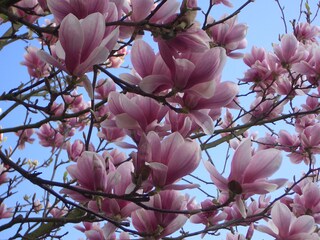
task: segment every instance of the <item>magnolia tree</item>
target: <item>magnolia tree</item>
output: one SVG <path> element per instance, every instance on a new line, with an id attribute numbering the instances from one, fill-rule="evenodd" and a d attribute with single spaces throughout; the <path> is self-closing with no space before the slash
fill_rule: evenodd
<path id="1" fill-rule="evenodd" d="M 195 0 L 20 0 L 1 0 L 0 4 L 1 28 L 0 49 L 4 50 L 12 45 L 19 47 L 27 46 L 21 60 L 29 74 L 12 80 L 13 87 L 1 89 L 0 170 L 0 236 L 7 239 L 62 239 L 74 227 L 86 239 L 182 239 L 195 236 L 230 240 L 251 239 L 260 232 L 276 240 L 320 239 L 320 190 L 318 182 L 319 169 L 316 157 L 320 152 L 319 96 L 320 66 L 319 27 L 313 25 L 320 5 L 311 8 L 307 2 L 300 1 L 300 18 L 287 23 L 281 4 L 277 1 L 286 31 L 279 35 L 279 43 L 274 43 L 272 52 L 255 46 L 245 54 L 237 51 L 246 48 L 247 25 L 237 22 L 237 15 L 253 1 L 243 1 L 243 5 L 217 20 L 209 15 L 219 5 L 226 8 L 233 8 L 229 0 L 210 0 L 200 3 Z M 231 58 L 247 64 L 247 69 L 237 83 L 223 80 L 222 75 L 226 61 Z M 278 178 L 272 176 L 283 165 L 300 165 L 300 175 L 289 175 Z M 258 125 L 260 133 L 254 132 Z"/>

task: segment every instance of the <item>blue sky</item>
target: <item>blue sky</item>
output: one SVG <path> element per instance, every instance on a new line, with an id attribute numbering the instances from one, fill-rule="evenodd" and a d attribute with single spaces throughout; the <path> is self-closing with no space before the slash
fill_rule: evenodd
<path id="1" fill-rule="evenodd" d="M 264 47 L 269 50 L 273 49 L 271 43 L 278 43 L 279 34 L 284 34 L 284 25 L 281 17 L 281 13 L 275 0 L 257 0 L 249 5 L 239 14 L 238 22 L 245 23 L 249 26 L 247 37 L 248 45 L 244 52 L 249 52 L 252 46 Z M 0 69 L 1 73 L 0 82 L 0 93 L 13 87 L 22 82 L 29 80 L 27 69 L 19 64 L 23 60 L 24 48 L 30 45 L 27 42 L 19 41 L 3 49 L 0 53 Z M 237 79 L 243 77 L 243 72 L 247 69 L 242 60 L 234 60 L 228 59 L 226 67 L 224 71 L 222 79 L 225 80 L 237 82 Z M 288 21 L 299 17 L 299 0 L 284 0 L 280 2 L 285 6 L 285 10 L 289 32 L 291 32 L 291 26 Z M 217 7 L 212 10 L 212 14 L 215 19 L 218 19 L 226 12 L 230 13 L 246 1 L 232 1 L 236 8 L 230 9 L 223 7 Z M 18 123 L 22 124 L 23 120 L 19 112 L 15 112 L 10 118 L 3 120 L 0 124 L 4 127 L 12 126 Z M 35 154 L 36 148 L 27 146 L 26 150 L 23 152 L 20 151 L 21 156 L 30 156 L 37 157 L 40 161 L 41 155 L 45 152 L 40 151 Z M 225 152 L 215 149 L 211 152 L 216 156 L 221 155 L 222 161 L 225 157 Z M 289 169 L 291 175 L 291 171 L 295 171 L 300 174 L 306 166 L 299 165 L 295 168 Z M 253 239 L 272 239 L 265 235 L 260 235 L 256 232 Z M 72 235 L 72 239 L 82 236 L 79 232 L 70 228 Z M 286 169 L 276 174 L 274 178 L 289 174 Z M 198 0 L 200 7 L 205 9 L 206 1 L 202 0 Z M 7 103 L 0 102 L 0 108 L 6 109 Z M 0 239 L 6 239 L 5 233 L 0 233 Z M 6 147 L 15 138 L 9 137 Z M 214 238 L 217 239 L 225 239 L 224 235 Z M 0 33 L 3 33 L 3 27 L 0 25 Z M 198 171 L 198 174 L 202 174 L 203 169 Z M 204 199 L 199 195 L 199 202 Z M 204 239 L 212 239 L 210 236 Z M 251 102 L 243 103 L 249 105 Z M 48 157 L 48 152 L 44 154 Z M 200 239 L 197 237 L 190 239 Z M 191 228 L 187 230 L 193 231 Z M 265 135 L 261 133 L 261 136 Z"/>

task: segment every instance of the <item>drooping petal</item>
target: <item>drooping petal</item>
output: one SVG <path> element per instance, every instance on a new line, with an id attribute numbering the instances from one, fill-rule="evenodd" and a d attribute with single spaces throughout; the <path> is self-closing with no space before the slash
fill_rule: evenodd
<path id="1" fill-rule="evenodd" d="M 205 161 L 204 164 L 205 167 L 209 173 L 211 178 L 213 182 L 217 187 L 219 189 L 222 191 L 228 191 L 228 183 L 227 179 L 224 178 L 216 169 L 209 161 Z"/>

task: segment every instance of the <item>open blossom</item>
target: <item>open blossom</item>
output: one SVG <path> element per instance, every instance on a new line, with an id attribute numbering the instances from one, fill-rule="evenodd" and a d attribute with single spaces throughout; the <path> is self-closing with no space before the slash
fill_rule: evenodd
<path id="1" fill-rule="evenodd" d="M 174 188 L 173 184 L 178 180 L 195 170 L 200 161 L 200 147 L 196 142 L 190 139 L 185 139 L 177 132 L 173 133 L 161 140 L 157 133 L 153 132 L 149 132 L 145 139 L 139 144 L 137 158 L 133 159 L 139 171 L 139 166 L 143 165 L 142 160 L 151 170 L 151 175 L 153 184 L 158 187 L 170 188 Z"/>
<path id="2" fill-rule="evenodd" d="M 225 48 L 228 56 L 234 58 L 238 58 L 243 56 L 243 54 L 234 52 L 235 50 L 242 49 L 246 47 L 246 41 L 245 37 L 247 33 L 247 28 L 248 28 L 245 24 L 241 24 L 237 23 L 237 17 L 234 17 L 227 20 L 220 24 L 215 25 L 211 27 L 207 30 L 212 41 L 215 46 L 220 46 Z M 211 22 L 212 24 L 212 19 Z"/>
<path id="3" fill-rule="evenodd" d="M 298 41 L 301 42 L 305 43 L 307 41 L 316 42 L 316 36 L 317 38 L 320 34 L 320 30 L 319 26 L 313 26 L 310 24 L 306 22 L 304 23 L 300 22 L 295 28 L 294 30 L 294 34 Z"/>
<path id="4" fill-rule="evenodd" d="M 7 176 L 7 169 L 2 162 L 0 165 L 0 185 L 8 181 L 9 178 Z"/>
<path id="5" fill-rule="evenodd" d="M 156 130 L 158 132 L 163 132 L 167 129 L 160 123 L 166 114 L 169 108 L 163 106 L 153 99 L 145 97 L 138 95 L 126 95 L 116 92 L 110 92 L 109 97 L 108 104 L 110 112 L 115 116 L 115 121 L 118 127 L 132 131 L 130 135 L 135 141 L 139 141 L 140 136 L 142 132 L 146 133 L 150 131 Z"/>
<path id="6" fill-rule="evenodd" d="M 83 188 L 94 191 L 105 191 L 106 189 L 107 179 L 106 164 L 104 160 L 101 156 L 94 152 L 84 151 L 77 160 L 77 163 L 67 167 L 67 170 L 73 179 L 76 179 L 79 185 Z"/>
<path id="7" fill-rule="evenodd" d="M 72 14 L 68 15 L 62 20 L 59 31 L 59 40 L 56 45 L 56 53 L 59 59 L 64 61 L 64 65 L 50 55 L 43 51 L 39 51 L 38 54 L 42 59 L 44 61 L 51 64 L 56 67 L 63 70 L 72 75 L 80 77 L 87 72 L 91 71 L 94 65 L 102 63 L 106 61 L 118 38 L 118 28 L 105 37 L 105 29 L 106 31 L 104 16 L 100 13 L 93 13 L 80 21 L 77 17 Z"/>
<path id="8" fill-rule="evenodd" d="M 190 219 L 191 222 L 196 224 L 201 223 L 205 225 L 206 226 L 212 226 L 217 224 L 221 221 L 225 220 L 227 216 L 228 215 L 224 212 L 220 212 L 217 210 L 213 210 L 211 211 L 207 211 L 201 212 L 197 214 L 191 216 Z M 203 210 L 208 209 L 215 206 L 215 204 L 212 200 L 208 199 L 204 200 L 206 201 L 201 202 L 200 206 L 197 208 L 205 209 Z"/>
<path id="9" fill-rule="evenodd" d="M 293 211 L 296 216 L 306 215 L 310 215 L 314 217 L 315 222 L 319 224 L 320 222 L 320 191 L 319 187 L 316 183 L 312 182 L 310 182 L 303 186 L 302 191 L 300 194 L 296 194 L 293 200 L 293 203 L 289 205 L 292 207 Z"/>
<path id="10" fill-rule="evenodd" d="M 74 15 L 79 19 L 84 19 L 89 15 L 93 13 L 100 13 L 105 16 L 107 16 L 109 11 L 113 13 L 108 15 L 116 15 L 116 19 L 118 17 L 117 12 L 114 4 L 109 2 L 108 0 L 104 1 L 98 0 L 89 0 L 91 1 L 83 0 L 62 0 L 58 1 L 52 0 L 47 0 L 48 7 L 58 23 L 61 23 L 64 18 L 70 13 Z M 113 11 L 114 12 L 110 11 L 111 6 Z"/>
<path id="11" fill-rule="evenodd" d="M 205 162 L 205 166 L 209 173 L 214 184 L 225 194 L 243 194 L 246 198 L 255 194 L 265 194 L 275 190 L 284 184 L 287 181 L 283 179 L 270 180 L 266 179 L 278 170 L 281 164 L 281 151 L 274 149 L 261 150 L 252 155 L 251 143 L 251 139 L 244 139 L 236 150 L 233 157 L 231 165 L 231 171 L 228 178 L 223 177 L 210 162 Z"/>
<path id="12" fill-rule="evenodd" d="M 280 45 L 276 44 L 274 46 L 274 52 L 277 57 L 279 62 L 284 66 L 293 64 L 305 59 L 307 53 L 302 45 L 301 46 L 295 36 L 290 34 L 286 34 L 281 38 L 281 42 Z"/>
<path id="13" fill-rule="evenodd" d="M 7 208 L 5 204 L 2 202 L 0 205 L 0 219 L 7 218 L 11 218 L 9 217 L 13 216 L 12 208 Z"/>
<path id="14" fill-rule="evenodd" d="M 151 239 L 160 239 L 173 233 L 182 227 L 188 219 L 186 215 L 171 213 L 164 213 L 156 211 L 151 211 L 143 209 L 140 209 L 132 213 L 132 222 L 134 227 L 141 233 L 145 233 L 150 234 L 153 238 Z M 187 205 L 186 197 L 173 190 L 165 190 L 167 191 L 162 191 L 158 194 L 150 198 L 149 202 L 145 203 L 145 205 L 159 209 L 177 211 L 182 210 L 186 210 L 186 203 Z"/>
<path id="15" fill-rule="evenodd" d="M 35 139 L 30 137 L 33 135 L 34 131 L 33 129 L 23 129 L 25 130 L 20 130 L 16 132 L 16 134 L 19 138 L 18 142 L 19 146 L 18 144 L 19 149 L 24 149 L 25 147 L 25 143 L 27 142 L 31 144 L 33 143 Z"/>
<path id="16" fill-rule="evenodd" d="M 43 12 L 42 8 L 39 5 L 37 0 L 21 0 L 14 4 L 18 7 L 12 7 L 12 12 L 17 16 L 24 19 L 26 21 L 30 23 L 32 23 L 38 19 Z M 29 10 L 32 9 L 31 11 Z"/>
<path id="17" fill-rule="evenodd" d="M 40 141 L 39 144 L 45 147 L 51 147 L 53 148 L 58 147 L 62 147 L 62 146 L 64 142 L 64 136 L 62 135 L 56 130 L 49 125 L 51 124 L 45 123 L 47 124 L 43 124 L 36 133 Z"/>
<path id="18" fill-rule="evenodd" d="M 21 64 L 26 66 L 28 68 L 28 72 L 30 76 L 36 78 L 40 78 L 49 76 L 50 70 L 50 66 L 41 59 L 40 58 L 37 54 L 37 53 L 39 49 L 35 47 L 31 46 L 27 48 L 26 49 L 27 53 L 24 56 L 25 59 Z"/>
<path id="19" fill-rule="evenodd" d="M 315 229 L 315 223 L 313 217 L 306 215 L 301 216 L 297 218 L 292 213 L 286 205 L 280 202 L 276 202 L 271 211 L 271 219 L 273 220 L 268 221 L 268 226 L 260 225 L 256 227 L 257 230 L 268 234 L 275 238 L 275 240 L 302 240 L 300 239 L 309 240 L 314 240 L 318 239 L 316 234 L 313 233 Z"/>

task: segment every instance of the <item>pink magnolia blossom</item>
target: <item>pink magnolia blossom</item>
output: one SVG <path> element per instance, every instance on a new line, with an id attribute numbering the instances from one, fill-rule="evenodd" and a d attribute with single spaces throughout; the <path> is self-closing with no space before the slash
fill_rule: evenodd
<path id="1" fill-rule="evenodd" d="M 109 164 L 108 181 L 108 188 L 107 192 L 115 194 L 119 196 L 125 195 L 130 193 L 134 186 L 132 184 L 132 175 L 134 168 L 132 162 L 124 162 L 119 167 L 115 168 L 113 164 Z M 96 212 L 102 212 L 106 216 L 113 218 L 117 221 L 120 219 L 125 219 L 131 215 L 131 213 L 139 208 L 137 205 L 129 201 L 119 199 L 103 198 L 99 203 L 95 200 L 88 202 L 88 208 Z"/>
<path id="2" fill-rule="evenodd" d="M 122 140 L 126 135 L 124 129 L 118 127 L 116 121 L 113 119 L 106 119 L 100 124 L 101 128 L 97 135 L 101 138 L 106 140 L 109 142 L 117 142 Z"/>
<path id="3" fill-rule="evenodd" d="M 55 207 L 51 207 L 49 204 L 49 208 L 50 210 L 49 212 L 52 216 L 52 217 L 56 218 L 60 218 L 67 214 L 68 212 L 67 208 L 66 207 L 60 208 L 56 206 Z"/>
<path id="4" fill-rule="evenodd" d="M 7 218 L 9 218 L 13 216 L 12 208 L 7 208 L 5 204 L 2 202 L 0 205 L 0 219 Z"/>
<path id="5" fill-rule="evenodd" d="M 275 97 L 270 94 L 270 95 L 263 97 L 258 96 L 251 105 L 250 107 L 250 111 L 244 116 L 242 120 L 245 122 L 248 122 L 252 120 L 259 119 L 272 119 L 279 116 L 283 111 L 283 107 L 285 104 L 285 102 L 279 103 L 278 104 L 275 98 Z"/>
<path id="6" fill-rule="evenodd" d="M 113 56 L 109 57 L 109 59 L 107 61 L 107 66 L 111 68 L 118 68 L 122 65 L 125 60 L 126 55 L 129 54 L 129 50 L 128 52 L 127 47 L 124 47 L 114 53 Z"/>
<path id="7" fill-rule="evenodd" d="M 279 150 L 273 149 L 261 150 L 252 155 L 251 143 L 251 139 L 244 139 L 235 152 L 231 164 L 231 171 L 227 179 L 223 177 L 209 161 L 205 162 L 205 166 L 208 171 L 213 182 L 223 193 L 229 195 L 229 194 L 234 195 L 240 194 L 247 198 L 252 195 L 257 194 L 265 194 L 275 190 L 281 186 L 287 181 L 284 179 L 268 180 L 267 178 L 273 174 L 274 172 L 278 170 L 281 164 L 281 154 Z"/>
<path id="8" fill-rule="evenodd" d="M 313 217 L 306 215 L 301 216 L 297 218 L 292 213 L 287 206 L 280 202 L 276 202 L 271 211 L 271 219 L 273 220 L 268 221 L 268 226 L 260 225 L 256 227 L 257 230 L 268 234 L 275 238 L 275 240 L 302 240 L 300 239 L 309 240 L 313 240 L 318 239 L 314 233 L 315 227 L 315 223 Z"/>
<path id="9" fill-rule="evenodd" d="M 225 212 L 219 212 L 218 210 L 214 210 L 212 211 L 205 211 L 191 216 L 190 219 L 191 222 L 196 224 L 200 223 L 205 225 L 206 226 L 213 226 L 226 219 L 227 215 Z M 200 208 L 205 210 L 215 206 L 215 204 L 212 200 L 208 199 L 204 200 L 206 201 L 201 202 L 200 207 L 199 205 Z"/>
<path id="10" fill-rule="evenodd" d="M 299 62 L 293 65 L 293 70 L 298 73 L 306 75 L 308 80 L 311 84 L 315 84 L 319 81 L 320 67 L 320 56 L 319 58 L 320 51 L 320 47 L 316 45 L 314 47 L 313 45 L 309 52 L 309 56 L 307 59 L 303 59 Z"/>
<path id="11" fill-rule="evenodd" d="M 108 98 L 109 93 L 116 90 L 116 87 L 114 83 L 111 79 L 101 79 L 96 83 L 95 92 L 95 99 L 101 99 L 103 100 Z"/>
<path id="12" fill-rule="evenodd" d="M 9 179 L 7 175 L 8 175 L 7 173 L 7 169 L 3 163 L 1 163 L 0 166 L 0 185 L 8 181 Z"/>
<path id="13" fill-rule="evenodd" d="M 308 42 L 306 41 L 316 42 L 316 37 L 318 37 L 320 33 L 320 29 L 319 26 L 313 26 L 310 24 L 306 22 L 304 23 L 300 22 L 295 28 L 294 30 L 294 34 L 298 41 L 304 43 Z"/>
<path id="14" fill-rule="evenodd" d="M 197 126 L 196 125 L 187 114 L 180 114 L 176 112 L 173 110 L 169 110 L 165 120 L 168 125 L 170 126 L 171 130 L 171 132 L 178 132 L 184 137 L 188 137 L 192 132 L 196 130 Z"/>
<path id="15" fill-rule="evenodd" d="M 320 125 L 319 123 L 312 126 L 308 126 L 300 135 L 301 144 L 303 148 L 309 151 L 314 154 L 319 154 L 320 152 L 320 137 L 319 133 L 320 129 Z"/>
<path id="16" fill-rule="evenodd" d="M 38 132 L 36 132 L 37 135 L 40 141 L 39 144 L 45 147 L 52 147 L 52 149 L 58 148 L 63 146 L 65 138 L 59 132 L 53 128 L 47 123 L 45 124 L 44 124 L 40 127 Z"/>
<path id="17" fill-rule="evenodd" d="M 182 214 L 168 213 L 164 213 L 156 211 L 151 211 L 143 209 L 139 209 L 132 213 L 132 221 L 133 225 L 140 233 L 147 234 L 154 239 L 160 239 L 173 233 L 183 226 L 187 220 L 187 216 Z M 186 209 L 186 203 L 187 205 L 186 197 L 173 190 L 165 190 L 167 191 L 162 191 L 158 194 L 150 198 L 150 202 L 144 203 L 148 206 L 158 209 L 177 211 Z"/>
<path id="18" fill-rule="evenodd" d="M 39 51 L 38 54 L 45 62 L 49 63 L 58 68 L 67 72 L 68 74 L 80 77 L 87 72 L 91 71 L 94 65 L 102 63 L 106 61 L 118 38 L 118 30 L 116 29 L 105 38 L 105 23 L 103 15 L 100 13 L 94 13 L 89 15 L 81 21 L 75 16 L 73 14 L 69 14 L 62 20 L 59 31 L 59 40 L 56 45 L 56 53 L 60 60 L 64 60 L 64 65 L 62 64 L 50 55 L 43 51 Z"/>
<path id="19" fill-rule="evenodd" d="M 131 0 L 132 13 L 131 18 L 133 21 L 138 22 L 144 19 L 150 14 L 152 9 L 154 6 L 154 1 L 152 0 Z"/>
<path id="20" fill-rule="evenodd" d="M 85 102 L 82 94 L 79 94 L 75 91 L 72 92 L 72 93 L 68 95 L 64 95 L 63 98 L 69 109 L 71 109 L 71 111 L 76 113 L 85 109 L 89 107 L 88 103 Z"/>
<path id="21" fill-rule="evenodd" d="M 156 130 L 158 132 L 163 132 L 166 130 L 166 126 L 164 126 L 160 123 L 166 114 L 168 110 L 168 108 L 161 105 L 156 101 L 150 98 L 145 97 L 138 95 L 127 95 L 121 94 L 117 92 L 111 92 L 109 95 L 108 103 L 110 111 L 115 117 L 115 120 L 118 127 L 121 128 L 133 131 L 130 135 L 134 140 L 139 141 L 140 136 L 142 132 L 147 133 L 150 131 Z"/>
<path id="22" fill-rule="evenodd" d="M 49 76 L 50 70 L 50 66 L 41 59 L 39 57 L 37 54 L 37 53 L 39 49 L 35 47 L 29 46 L 31 47 L 26 48 L 27 53 L 24 56 L 25 59 L 21 64 L 26 66 L 28 68 L 28 72 L 30 76 L 36 78 L 40 78 Z"/>
<path id="23" fill-rule="evenodd" d="M 217 110 L 228 105 L 236 96 L 238 92 L 238 86 L 231 82 L 225 82 L 221 83 L 217 81 L 215 84 L 216 86 L 212 88 L 212 92 L 213 96 L 206 98 L 187 92 L 183 95 L 181 104 L 183 109 L 186 111 L 191 120 L 192 120 L 202 129 L 204 133 L 209 134 L 213 134 L 214 128 L 213 121 L 220 117 L 221 112 L 218 111 L 215 117 L 216 119 L 213 119 L 213 116 L 210 116 L 209 111 Z"/>
<path id="24" fill-rule="evenodd" d="M 218 4 L 222 4 L 229 7 L 233 7 L 232 3 L 228 0 L 211 0 L 211 4 L 218 5 Z"/>
<path id="25" fill-rule="evenodd" d="M 190 51 L 199 53 L 208 50 L 210 47 L 209 42 L 210 44 L 210 39 L 207 33 L 203 30 L 201 28 L 197 22 L 192 23 L 190 26 L 188 25 L 190 20 L 184 18 L 184 22 L 181 23 L 182 27 L 186 28 L 186 30 L 178 33 L 176 36 L 170 36 L 165 35 L 161 38 L 159 37 L 155 38 L 155 41 L 158 42 L 161 53 L 169 50 L 161 50 L 166 48 L 173 52 L 188 52 Z M 196 12 L 195 10 L 191 12 Z"/>
<path id="26" fill-rule="evenodd" d="M 105 191 L 107 187 L 107 177 L 106 164 L 104 160 L 101 156 L 94 152 L 84 151 L 77 160 L 77 163 L 67 167 L 67 170 L 72 178 L 76 180 L 80 187 L 88 190 L 97 191 Z"/>
<path id="27" fill-rule="evenodd" d="M 279 62 L 285 67 L 287 67 L 287 65 L 291 65 L 305 59 L 306 57 L 306 52 L 303 46 L 299 45 L 299 43 L 295 36 L 290 34 L 286 34 L 281 38 L 281 42 L 280 45 L 275 44 L 273 47 L 274 48 L 274 52 L 277 57 Z"/>
<path id="28" fill-rule="evenodd" d="M 98 0 L 92 0 L 88 1 L 84 0 L 62 0 L 58 1 L 52 0 L 47 0 L 48 7 L 58 23 L 61 23 L 66 16 L 71 13 L 79 19 L 83 19 L 91 14 L 96 13 L 100 13 L 106 17 L 108 15 L 116 15 L 116 19 L 118 16 L 117 11 L 114 4 L 109 2 L 109 0 L 102 1 Z"/>
<path id="29" fill-rule="evenodd" d="M 248 54 L 248 53 L 244 55 L 243 60 L 246 65 L 250 67 L 254 65 L 258 60 L 258 62 L 262 62 L 264 61 L 266 57 L 266 53 L 264 49 L 262 48 L 258 48 L 254 46 L 251 50 L 251 53 Z"/>
<path id="30" fill-rule="evenodd" d="M 170 186 L 183 177 L 195 170 L 200 161 L 200 146 L 194 141 L 189 139 L 185 139 L 177 132 L 173 133 L 161 140 L 157 133 L 153 132 L 149 132 L 145 139 L 139 144 L 137 158 L 134 158 L 134 162 L 140 172 L 139 165 L 145 165 L 151 169 L 151 175 L 153 184 L 158 187 L 165 188 L 173 188 L 176 186 Z"/>
<path id="31" fill-rule="evenodd" d="M 245 24 L 241 24 L 237 23 L 237 17 L 233 17 L 233 18 L 227 20 L 220 24 L 215 25 L 209 28 L 207 31 L 212 41 L 215 46 L 220 46 L 225 48 L 228 56 L 234 58 L 238 58 L 243 56 L 243 54 L 234 52 L 235 50 L 242 49 L 246 47 L 246 41 L 245 37 L 247 32 L 247 28 L 248 28 Z M 208 23 L 212 23 L 213 19 Z"/>
<path id="32" fill-rule="evenodd" d="M 226 60 L 225 52 L 223 48 L 214 48 L 205 50 L 201 52 L 196 52 L 174 53 L 164 45 L 159 45 L 160 53 L 163 59 L 170 70 L 171 74 L 171 78 L 169 82 L 165 79 L 157 81 L 149 81 L 143 82 L 141 87 L 150 93 L 160 86 L 167 86 L 178 92 L 183 92 L 187 90 L 204 97 L 205 98 L 212 97 L 212 89 L 215 86 L 214 79 L 218 79 L 222 72 L 222 70 Z M 206 61 L 206 65 L 202 63 Z M 146 87 L 142 86 L 146 84 Z"/>
<path id="33" fill-rule="evenodd" d="M 67 152 L 70 160 L 71 159 L 72 161 L 76 161 L 79 156 L 85 151 L 85 147 L 84 143 L 80 140 L 75 140 L 71 145 L 69 141 L 67 144 Z"/>
<path id="34" fill-rule="evenodd" d="M 43 12 L 42 8 L 39 5 L 37 0 L 21 0 L 14 4 L 18 7 L 13 7 L 11 8 L 13 13 L 17 16 L 24 19 L 26 21 L 30 23 L 32 23 L 36 21 L 40 16 Z M 31 12 L 30 10 L 31 8 Z"/>
<path id="35" fill-rule="evenodd" d="M 99 223 L 83 222 L 83 226 L 79 225 L 76 225 L 75 228 L 80 231 L 84 233 L 86 236 L 88 240 L 102 240 L 106 239 L 105 236 L 103 229 L 101 228 Z"/>
<path id="36" fill-rule="evenodd" d="M 19 138 L 18 143 L 18 148 L 20 149 L 24 149 L 25 147 L 25 143 L 27 142 L 31 144 L 33 143 L 35 139 L 31 137 L 35 131 L 33 130 L 35 129 L 23 129 L 25 130 L 20 130 L 16 132 L 16 134 Z"/>
<path id="37" fill-rule="evenodd" d="M 320 191 L 319 187 L 316 183 L 310 182 L 309 181 L 302 189 L 301 195 L 297 194 L 296 194 L 293 200 L 293 203 L 289 205 L 292 207 L 293 211 L 296 216 L 306 215 L 310 215 L 314 217 L 315 222 L 319 224 L 320 222 Z"/>

